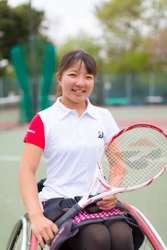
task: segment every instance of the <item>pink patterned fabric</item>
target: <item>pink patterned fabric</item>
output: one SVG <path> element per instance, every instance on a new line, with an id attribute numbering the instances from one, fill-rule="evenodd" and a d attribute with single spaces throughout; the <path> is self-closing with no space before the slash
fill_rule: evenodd
<path id="1" fill-rule="evenodd" d="M 94 213 L 90 214 L 85 211 L 80 212 L 80 213 L 73 218 L 73 222 L 76 224 L 78 224 L 83 221 L 88 220 L 92 220 L 109 217 L 117 215 L 122 215 L 122 212 L 119 210 L 115 208 L 112 208 L 114 209 L 102 211 L 97 213 Z"/>

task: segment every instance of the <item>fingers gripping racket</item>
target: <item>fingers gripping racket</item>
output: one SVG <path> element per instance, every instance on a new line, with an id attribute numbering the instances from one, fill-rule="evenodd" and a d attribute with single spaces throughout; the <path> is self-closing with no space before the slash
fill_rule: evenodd
<path id="1" fill-rule="evenodd" d="M 59 227 L 68 219 L 75 217 L 80 211 L 88 205 L 98 200 L 111 195 L 125 192 L 134 191 L 149 185 L 153 182 L 165 172 L 167 168 L 167 135 L 159 128 L 155 126 L 147 124 L 134 124 L 122 130 L 111 139 L 109 143 L 105 146 L 97 165 L 94 176 L 87 190 L 82 199 L 64 214 L 61 218 L 56 221 L 56 225 Z M 99 181 L 106 191 L 90 198 L 88 198 L 94 186 Z"/>

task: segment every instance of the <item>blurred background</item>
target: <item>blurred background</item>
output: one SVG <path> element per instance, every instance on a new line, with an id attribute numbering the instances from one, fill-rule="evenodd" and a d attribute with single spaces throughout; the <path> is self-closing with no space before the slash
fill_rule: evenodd
<path id="1" fill-rule="evenodd" d="M 77 0 L 70 1 L 64 0 L 60 2 L 53 0 L 44 1 L 30 0 L 0 0 L 0 110 L 10 106 L 19 108 L 19 114 L 18 121 L 22 123 L 29 122 L 35 112 L 48 106 L 53 102 L 57 83 L 54 76 L 61 57 L 66 52 L 72 49 L 82 48 L 93 56 L 96 60 L 98 67 L 99 75 L 91 99 L 94 105 L 124 105 L 128 106 L 135 105 L 167 105 L 167 0 L 136 0 L 120 1 L 112 0 L 104 1 L 100 0 L 82 1 L 79 4 Z M 52 50 L 48 56 L 48 60 L 45 60 L 46 50 L 48 44 Z"/>

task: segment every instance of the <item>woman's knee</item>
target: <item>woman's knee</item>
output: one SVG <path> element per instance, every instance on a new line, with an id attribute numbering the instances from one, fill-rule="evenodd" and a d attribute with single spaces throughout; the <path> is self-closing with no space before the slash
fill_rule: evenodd
<path id="1" fill-rule="evenodd" d="M 111 247 L 110 242 L 111 242 L 110 238 L 110 234 L 108 230 L 103 224 L 97 223 L 95 224 L 91 224 L 81 227 L 77 235 L 73 237 L 70 241 L 66 243 L 71 249 L 90 250 L 88 249 L 94 250 L 101 249 L 110 250 Z"/>
<path id="2" fill-rule="evenodd" d="M 106 224 L 107 227 L 110 233 L 111 239 L 111 249 L 124 249 L 133 250 L 134 248 L 133 238 L 132 231 L 128 224 L 126 222 L 122 221 L 118 221 L 110 222 L 108 221 Z"/>
<path id="3" fill-rule="evenodd" d="M 110 249 L 110 244 L 111 240 L 110 239 L 110 235 L 108 230 L 102 223 L 101 225 L 97 225 L 92 228 L 94 230 L 90 230 L 89 234 L 89 238 L 87 234 L 87 236 L 88 240 L 87 240 L 88 242 L 92 241 L 92 245 L 94 245 L 96 250 L 99 249 L 106 249 L 104 250 Z"/>

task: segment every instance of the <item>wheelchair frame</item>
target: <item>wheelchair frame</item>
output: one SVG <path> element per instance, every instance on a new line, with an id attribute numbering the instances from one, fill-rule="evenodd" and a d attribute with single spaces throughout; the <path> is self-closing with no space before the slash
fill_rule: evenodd
<path id="1" fill-rule="evenodd" d="M 34 250 L 41 249 L 35 236 L 31 231 L 31 228 L 29 219 L 28 214 L 23 215 L 25 216 L 21 216 L 14 226 L 6 246 L 5 250 Z M 139 250 L 167 250 L 167 248 L 165 244 L 158 233 L 153 226 L 145 216 L 135 207 L 125 202 L 122 202 L 122 203 L 126 209 L 128 211 L 134 215 L 138 220 L 145 234 L 145 239 L 142 245 Z M 45 250 L 49 250 L 51 248 L 47 246 L 46 245 Z"/>

